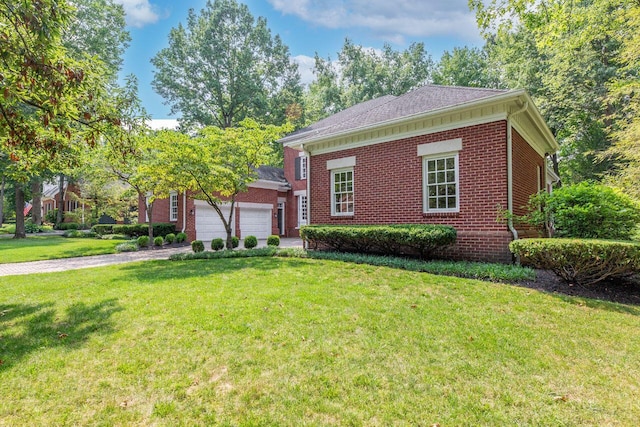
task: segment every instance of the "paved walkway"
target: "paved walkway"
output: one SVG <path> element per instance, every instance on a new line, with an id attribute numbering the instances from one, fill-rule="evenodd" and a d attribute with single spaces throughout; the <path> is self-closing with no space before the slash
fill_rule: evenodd
<path id="1" fill-rule="evenodd" d="M 177 253 L 191 252 L 191 246 L 186 246 L 177 248 L 154 249 L 136 252 L 129 252 L 114 254 L 91 256 L 19 263 L 0 264 L 0 276 L 19 275 L 23 275 L 37 273 L 55 272 L 112 265 L 140 261 L 164 259 L 168 259 L 172 254 Z M 282 238 L 280 247 L 302 247 L 302 241 L 299 239 L 287 238 Z M 260 240 L 258 247 L 266 246 L 266 240 Z M 207 249 L 210 248 L 210 242 L 204 242 Z M 241 241 L 240 247 L 243 246 Z"/>

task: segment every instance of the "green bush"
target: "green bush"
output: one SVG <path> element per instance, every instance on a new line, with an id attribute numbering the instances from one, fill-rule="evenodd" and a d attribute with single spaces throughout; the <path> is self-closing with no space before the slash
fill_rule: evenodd
<path id="1" fill-rule="evenodd" d="M 80 228 L 81 228 L 79 223 L 74 222 L 70 222 L 66 223 L 62 222 L 64 223 L 57 224 L 55 228 L 59 230 L 76 230 Z"/>
<path id="2" fill-rule="evenodd" d="M 216 238 L 212 240 L 211 245 L 211 249 L 215 251 L 222 250 L 224 247 L 224 240 L 221 238 Z"/>
<path id="3" fill-rule="evenodd" d="M 236 236 L 232 236 L 231 240 L 232 242 L 232 248 L 230 249 L 234 249 L 238 247 L 240 242 L 240 239 Z"/>
<path id="4" fill-rule="evenodd" d="M 166 243 L 171 244 L 175 241 L 176 237 L 177 236 L 173 233 L 170 233 L 166 235 L 164 239 Z"/>
<path id="5" fill-rule="evenodd" d="M 97 224 L 91 227 L 91 231 L 92 231 L 100 235 L 113 234 L 113 228 L 114 224 Z"/>
<path id="6" fill-rule="evenodd" d="M 78 230 L 67 230 L 63 233 L 63 237 L 74 238 L 94 238 L 98 236 L 95 232 L 90 231 L 86 232 Z"/>
<path id="7" fill-rule="evenodd" d="M 136 240 L 137 243 L 139 247 L 148 247 L 150 240 L 149 236 L 145 235 L 141 236 L 139 236 Z"/>
<path id="8" fill-rule="evenodd" d="M 524 218 L 540 228 L 546 223 L 552 224 L 554 237 L 564 237 L 621 240 L 630 240 L 633 235 L 640 220 L 640 206 L 626 195 L 608 186 L 586 182 L 559 188 L 550 195 L 546 193 L 541 193 L 533 197 L 530 206 L 531 213 Z"/>
<path id="9" fill-rule="evenodd" d="M 176 234 L 176 240 L 175 238 L 176 243 L 182 243 L 186 241 L 187 237 L 186 233 L 181 232 Z"/>
<path id="10" fill-rule="evenodd" d="M 406 225 L 378 225 L 356 226 L 343 226 L 321 225 L 305 226 L 301 228 L 301 238 L 314 247 L 323 247 L 342 252 L 350 252 L 395 255 L 417 255 L 425 259 L 435 249 L 455 243 L 456 239 L 456 230 L 452 226 L 420 224 L 408 224 Z"/>
<path id="11" fill-rule="evenodd" d="M 58 209 L 52 209 L 46 213 L 44 218 L 46 222 L 53 224 L 57 221 L 57 217 Z"/>
<path id="12" fill-rule="evenodd" d="M 275 235 L 269 235 L 267 239 L 267 245 L 269 246 L 273 246 L 278 247 L 280 244 L 280 240 L 279 236 Z"/>
<path id="13" fill-rule="evenodd" d="M 42 226 L 39 226 L 30 222 L 25 222 L 24 226 L 26 234 L 27 233 L 37 233 L 42 232 Z"/>
<path id="14" fill-rule="evenodd" d="M 244 238 L 244 247 L 247 249 L 251 249 L 256 247 L 258 243 L 258 239 L 254 236 L 250 235 Z"/>
<path id="15" fill-rule="evenodd" d="M 99 237 L 103 240 L 130 240 L 130 237 L 126 235 L 122 234 L 106 234 Z"/>
<path id="16" fill-rule="evenodd" d="M 164 238 L 160 236 L 158 236 L 154 238 L 154 246 L 158 246 L 158 247 L 162 246 L 164 242 Z"/>
<path id="17" fill-rule="evenodd" d="M 145 235 L 148 235 L 148 224 L 117 224 L 112 226 L 112 233 L 119 234 L 125 234 L 132 237 L 137 237 Z M 155 223 L 153 226 L 153 236 L 159 236 L 164 238 L 168 234 L 175 233 L 175 224 L 169 223 Z"/>
<path id="18" fill-rule="evenodd" d="M 192 251 L 197 253 L 199 252 L 203 252 L 205 248 L 204 247 L 204 243 L 200 240 L 195 240 L 191 242 Z"/>
<path id="19" fill-rule="evenodd" d="M 127 242 L 121 243 L 115 246 L 115 250 L 118 252 L 134 252 L 138 250 L 138 246 L 136 242 L 132 242 L 131 241 Z"/>
<path id="20" fill-rule="evenodd" d="M 267 247 L 263 248 L 257 248 L 250 251 L 229 251 L 231 250 L 223 251 L 210 252 L 182 253 L 171 255 L 169 259 L 173 261 L 203 259 L 216 259 L 262 257 L 274 257 L 277 253 L 278 249 L 274 247 Z"/>
<path id="21" fill-rule="evenodd" d="M 510 249 L 513 253 L 519 255 L 522 263 L 537 268 L 551 270 L 569 283 L 577 283 L 583 285 L 592 285 L 604 280 L 623 277 L 640 272 L 640 243 L 590 239 L 571 239 L 549 238 L 547 239 L 522 239 L 511 242 Z"/>

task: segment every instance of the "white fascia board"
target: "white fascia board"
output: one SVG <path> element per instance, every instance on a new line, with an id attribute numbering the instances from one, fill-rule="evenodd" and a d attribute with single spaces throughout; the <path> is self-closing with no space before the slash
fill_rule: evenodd
<path id="1" fill-rule="evenodd" d="M 283 183 L 274 181 L 264 180 L 257 180 L 248 184 L 248 187 L 253 188 L 279 190 L 283 187 Z"/>

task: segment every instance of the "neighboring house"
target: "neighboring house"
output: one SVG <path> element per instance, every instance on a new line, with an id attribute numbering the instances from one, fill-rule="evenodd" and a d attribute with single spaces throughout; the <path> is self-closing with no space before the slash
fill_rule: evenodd
<path id="1" fill-rule="evenodd" d="M 428 85 L 401 96 L 386 96 L 356 105 L 281 139 L 285 149 L 285 168 L 297 157 L 288 150 L 297 150 L 306 158 L 305 175 L 309 182 L 308 194 L 299 186 L 297 195 L 305 195 L 309 224 L 395 224 L 406 223 L 447 224 L 455 227 L 458 234 L 456 245 L 441 252 L 441 256 L 458 259 L 510 262 L 509 241 L 533 232 L 525 228 L 515 228 L 509 223 L 498 219 L 501 209 L 524 215 L 529 196 L 549 186 L 555 177 L 548 172 L 546 158 L 557 151 L 558 145 L 530 97 L 523 89 L 513 91 Z"/>
<path id="2" fill-rule="evenodd" d="M 42 218 L 44 218 L 48 212 L 59 208 L 61 200 L 64 205 L 63 212 L 73 212 L 78 211 L 81 219 L 84 212 L 88 215 L 91 208 L 77 200 L 81 199 L 80 190 L 75 184 L 69 184 L 65 181 L 63 189 L 64 189 L 62 197 L 59 190 L 59 185 L 56 183 L 44 183 L 42 195 Z M 63 220 L 66 222 L 71 222 L 73 220 L 68 217 Z"/>

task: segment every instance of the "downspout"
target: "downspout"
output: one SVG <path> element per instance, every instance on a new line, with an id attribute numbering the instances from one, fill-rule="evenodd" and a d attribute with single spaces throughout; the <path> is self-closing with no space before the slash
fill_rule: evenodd
<path id="1" fill-rule="evenodd" d="M 525 101 L 524 105 L 519 109 L 512 113 L 508 114 L 507 119 L 507 184 L 508 210 L 509 214 L 508 219 L 508 227 L 513 236 L 514 240 L 518 240 L 518 233 L 513 224 L 513 157 L 512 148 L 513 144 L 512 137 L 512 126 L 511 121 L 513 117 L 527 110 L 529 105 L 528 101 Z"/>
<path id="2" fill-rule="evenodd" d="M 304 144 L 302 144 L 301 148 L 303 152 L 307 159 L 306 182 L 307 209 L 307 225 L 311 225 L 311 200 L 310 193 L 311 169 L 311 165 L 310 152 L 305 150 Z M 309 249 L 306 240 L 303 244 L 304 249 Z"/>
<path id="3" fill-rule="evenodd" d="M 183 224 L 181 232 L 184 233 L 186 229 L 186 200 L 187 202 L 186 195 L 186 191 L 184 191 L 183 194 Z"/>

